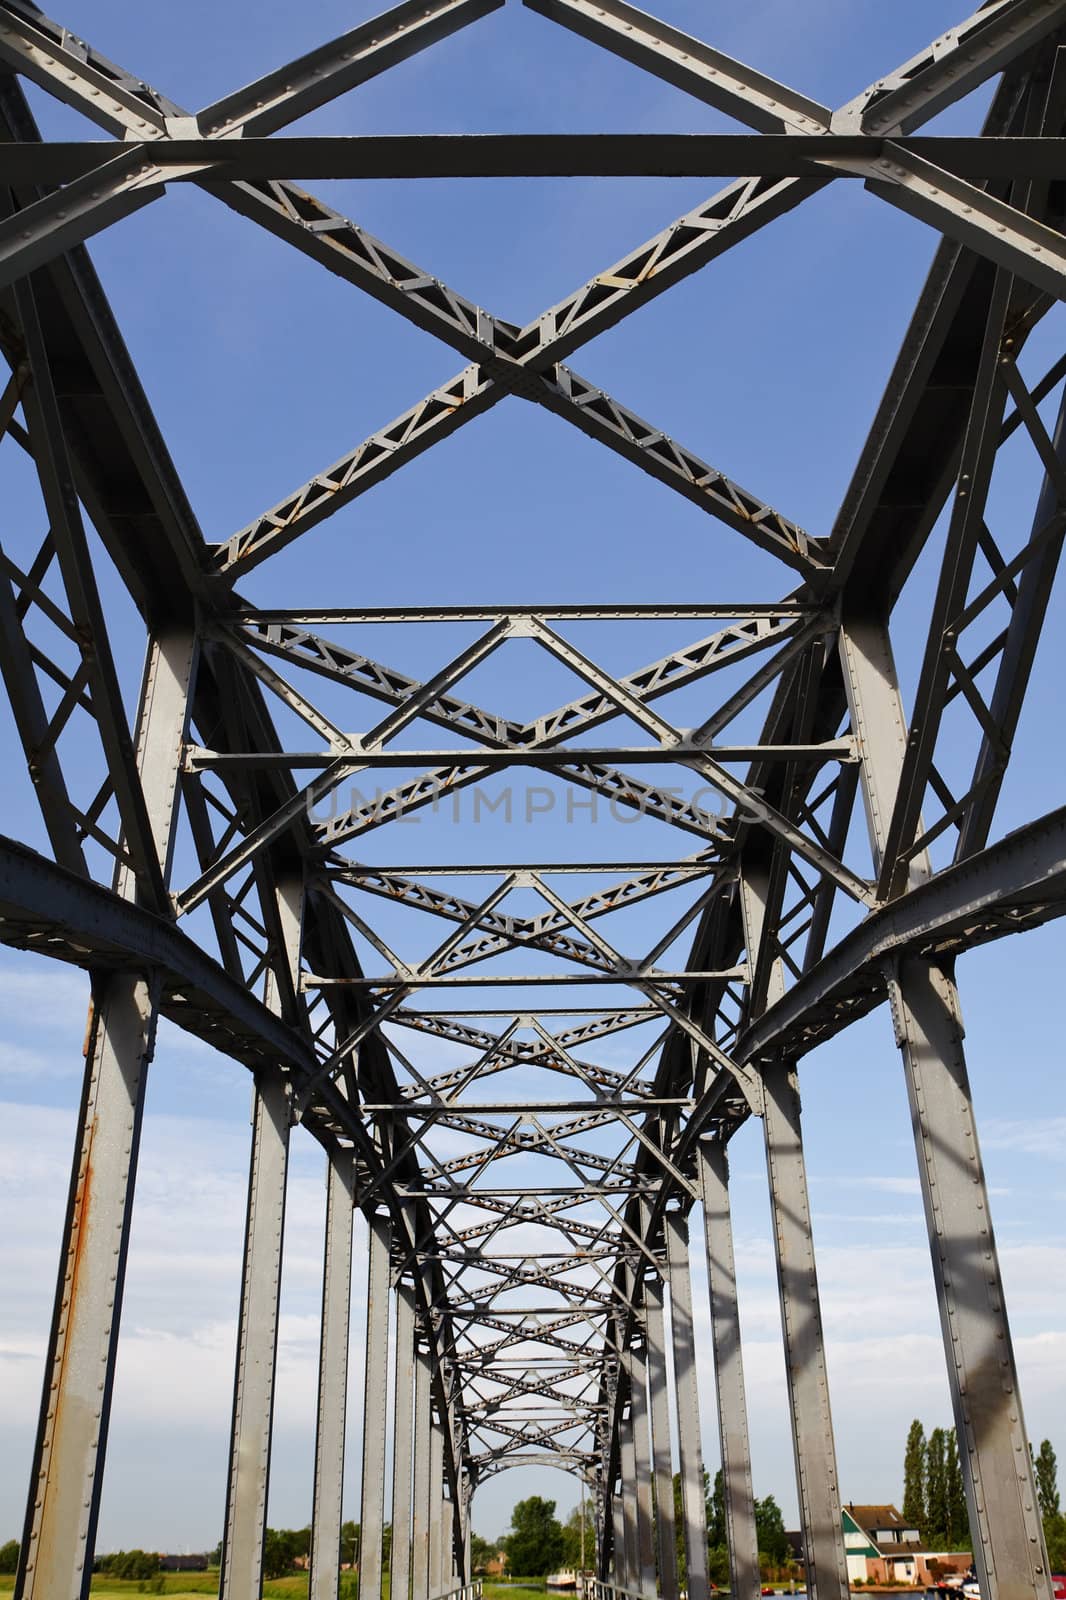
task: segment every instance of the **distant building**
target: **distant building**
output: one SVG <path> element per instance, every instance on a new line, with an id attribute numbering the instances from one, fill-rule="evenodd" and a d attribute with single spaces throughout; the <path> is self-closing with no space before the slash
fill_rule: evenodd
<path id="1" fill-rule="evenodd" d="M 164 1572 L 203 1572 L 208 1570 L 209 1563 L 207 1554 L 182 1555 L 159 1553 L 160 1570 Z"/>
<path id="2" fill-rule="evenodd" d="M 865 1583 L 869 1576 L 870 1561 L 877 1562 L 881 1554 L 871 1535 L 866 1531 L 857 1517 L 855 1508 L 846 1505 L 842 1510 L 842 1520 L 848 1579 L 850 1584 L 860 1579 Z M 882 1511 L 889 1508 L 875 1508 Z M 861 1510 L 874 1508 L 856 1508 Z"/>
<path id="3" fill-rule="evenodd" d="M 805 1566 L 806 1562 L 802 1530 L 786 1531 L 785 1536 L 788 1542 L 790 1559 L 800 1566 Z"/>
<path id="4" fill-rule="evenodd" d="M 895 1505 L 857 1505 L 849 1502 L 845 1509 L 855 1523 L 877 1544 L 900 1545 L 921 1545 L 921 1533 L 917 1527 L 908 1527 Z"/>
<path id="5" fill-rule="evenodd" d="M 951 1573 L 964 1574 L 972 1564 L 972 1554 L 967 1551 L 950 1551 L 924 1544 L 919 1528 L 908 1525 L 894 1505 L 858 1505 L 850 1502 L 842 1508 L 842 1524 L 849 1582 L 927 1587 Z M 794 1560 L 805 1566 L 805 1555 L 801 1532 L 790 1532 L 786 1534 Z"/>
<path id="6" fill-rule="evenodd" d="M 483 1570 L 486 1576 L 501 1576 L 505 1572 L 507 1564 L 506 1552 L 498 1549 L 484 1564 Z"/>

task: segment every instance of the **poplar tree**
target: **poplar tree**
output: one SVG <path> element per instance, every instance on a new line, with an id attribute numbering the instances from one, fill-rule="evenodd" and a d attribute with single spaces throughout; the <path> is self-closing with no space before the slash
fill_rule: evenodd
<path id="1" fill-rule="evenodd" d="M 1039 1503 L 1048 1553 L 1053 1571 L 1063 1571 L 1066 1567 L 1066 1517 L 1062 1516 L 1057 1479 L 1057 1467 L 1056 1454 L 1048 1440 L 1044 1440 L 1034 1458 L 1034 1464 Z"/>
<path id="2" fill-rule="evenodd" d="M 945 1437 L 945 1494 L 947 1513 L 946 1531 L 950 1546 L 954 1549 L 971 1548 L 969 1521 L 957 1439 L 953 1430 L 947 1430 Z"/>
<path id="3" fill-rule="evenodd" d="M 948 1537 L 949 1518 L 947 1498 L 946 1463 L 946 1449 L 947 1437 L 943 1429 L 935 1428 L 929 1435 L 926 1453 L 926 1511 L 927 1525 L 924 1537 L 935 1543 L 946 1542 Z"/>
<path id="4" fill-rule="evenodd" d="M 926 1444 L 924 1430 L 921 1422 L 915 1419 L 910 1426 L 905 1447 L 903 1500 L 902 1511 L 904 1520 L 908 1525 L 924 1532 L 926 1521 Z"/>
<path id="5" fill-rule="evenodd" d="M 1056 1454 L 1049 1440 L 1045 1439 L 1040 1446 L 1039 1453 L 1034 1457 L 1035 1472 L 1040 1509 L 1043 1519 L 1057 1518 L 1061 1513 L 1060 1498 L 1057 1483 L 1057 1463 Z"/>
<path id="6" fill-rule="evenodd" d="M 707 1501 L 707 1516 L 708 1546 L 713 1549 L 727 1547 L 727 1538 L 723 1471 L 720 1467 L 714 1476 L 712 1493 Z"/>

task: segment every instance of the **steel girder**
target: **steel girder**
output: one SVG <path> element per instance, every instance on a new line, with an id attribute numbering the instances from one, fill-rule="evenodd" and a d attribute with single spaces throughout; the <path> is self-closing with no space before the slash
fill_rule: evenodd
<path id="1" fill-rule="evenodd" d="M 495 8 L 490 0 L 404 4 L 193 116 L 21 0 L 2 0 L 0 59 L 122 140 L 118 146 L 41 142 L 15 78 L 0 83 L 0 173 L 12 196 L 0 228 L 0 345 L 11 366 L 0 422 L 38 472 L 46 532 L 35 551 L 3 554 L 0 665 L 54 861 L 8 840 L 0 851 L 0 939 L 136 985 L 157 1009 L 253 1070 L 259 1088 L 241 1324 L 267 1341 L 238 1370 L 224 1592 L 257 1593 L 269 1451 L 272 1347 L 289 1122 L 299 1119 L 328 1151 L 330 1188 L 312 1582 L 323 1596 L 336 1581 L 352 1203 L 366 1211 L 372 1235 L 363 1490 L 370 1586 L 379 1578 L 389 1311 L 396 1304 L 394 1501 L 414 1600 L 467 1575 L 470 1494 L 478 1480 L 532 1459 L 567 1465 L 595 1492 L 599 1575 L 647 1585 L 653 1567 L 647 1474 L 654 1471 L 659 1584 L 674 1593 L 667 1368 L 674 1367 L 690 1593 L 703 1583 L 697 1375 L 691 1333 L 687 1212 L 703 1202 L 709 1261 L 731 1261 L 725 1144 L 750 1115 L 765 1119 L 787 1350 L 806 1370 L 790 1393 L 813 1588 L 841 1589 L 833 1455 L 802 1153 L 795 1059 L 886 997 L 892 999 L 919 1124 L 941 1068 L 964 1084 L 949 964 L 972 946 L 1059 916 L 1066 903 L 1064 812 L 988 844 L 1066 527 L 1061 434 L 1045 417 L 1066 360 L 1033 383 L 1018 368 L 1025 339 L 1066 287 L 1061 208 L 1066 3 L 994 0 L 836 112 L 617 0 L 526 0 L 536 10 L 756 129 L 757 135 L 586 138 L 276 139 L 265 136 Z M 473 364 L 228 540 L 208 546 L 184 494 L 81 241 L 163 194 L 168 182 L 189 180 L 462 353 Z M 577 348 L 831 183 L 849 177 L 945 235 L 835 528 L 811 534 L 562 363 Z M 262 609 L 232 585 L 401 466 L 510 395 L 547 407 L 778 560 L 797 590 L 762 603 Z M 491 315 L 290 181 L 292 177 L 736 172 L 750 172 L 525 326 Z M 561 793 L 698 836 L 700 849 L 668 859 L 368 864 L 344 850 L 413 816 L 481 801 L 481 778 L 526 767 Z M 87 1590 L 135 1151 L 111 1197 L 122 1237 L 106 1327 L 105 1394 L 83 1528 L 64 1530 L 34 1486 L 18 1593 L 38 1596 L 50 1578 Z M 1002 1437 L 969 1425 L 965 1363 L 954 1372 L 978 1562 L 991 1600 L 1047 1592 L 1039 1549 L 1019 1576 L 995 1560 L 1022 1526 L 1007 1500 L 985 1504 Z M 738 1592 L 751 1586 L 750 1472 L 734 1304 L 711 1272 L 722 1445 Z M 945 505 L 949 527 L 913 713 L 904 720 L 887 631 L 894 603 Z M 463 680 L 518 642 L 571 676 L 572 698 L 529 719 L 468 701 Z M 90 519 L 144 620 L 151 660 L 136 721 L 127 720 L 84 520 Z M 1025 542 L 997 539 L 988 502 L 1001 451 L 1017 435 L 1032 446 L 1034 514 Z M 366 654 L 357 638 L 382 623 L 439 638 L 460 622 L 476 632 L 425 680 Z M 642 623 L 715 625 L 659 659 L 620 673 L 589 652 L 590 622 L 633 644 Z M 915 138 L 912 131 L 999 73 L 982 137 Z M 152 1043 L 102 1025 L 102 1052 L 130 1051 L 138 1084 Z M 946 1340 L 979 1345 L 983 1327 L 946 1296 Z M 947 714 L 969 716 L 964 765 L 945 772 Z M 336 810 L 336 794 L 391 767 L 401 778 Z M 762 732 L 740 743 L 729 728 L 768 696 Z M 856 850 L 850 827 L 860 792 L 869 822 L 871 858 Z M 78 1325 L 56 1316 L 56 1379 Z M 281 738 L 294 716 L 312 731 L 314 749 Z M 621 1034 L 627 1065 L 588 1054 Z"/>

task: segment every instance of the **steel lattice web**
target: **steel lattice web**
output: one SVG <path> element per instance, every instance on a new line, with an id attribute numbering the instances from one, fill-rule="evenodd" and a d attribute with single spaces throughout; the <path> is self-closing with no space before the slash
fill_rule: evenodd
<path id="1" fill-rule="evenodd" d="M 908 1076 L 983 1593 L 1045 1594 L 1047 1583 L 1007 1335 L 973 1132 L 951 962 L 957 953 L 1059 914 L 1066 820 L 1060 811 L 996 840 L 994 821 L 1066 526 L 1066 472 L 1054 413 L 1066 359 L 1023 377 L 1025 341 L 1066 292 L 1062 205 L 1066 0 L 995 0 L 835 111 L 616 0 L 526 0 L 538 12 L 733 118 L 753 134 L 277 138 L 296 119 L 495 10 L 503 0 L 418 0 L 398 7 L 193 115 L 21 0 L 0 4 L 0 170 L 9 199 L 0 227 L 0 344 L 11 366 L 0 419 L 38 478 L 44 538 L 3 558 L 1 667 L 51 855 L 5 841 L 2 940 L 87 967 L 95 984 L 88 1084 L 18 1593 L 88 1592 L 145 1069 L 160 1013 L 248 1065 L 258 1086 L 222 1591 L 260 1590 L 288 1130 L 300 1120 L 331 1158 L 312 1594 L 336 1593 L 353 1200 L 371 1222 L 361 1582 L 377 1592 L 387 1498 L 393 1526 L 392 1592 L 420 1600 L 468 1577 L 469 1500 L 477 1483 L 520 1462 L 564 1464 L 584 1479 L 594 1503 L 599 1576 L 631 1589 L 677 1590 L 668 1390 L 673 1391 L 689 1596 L 706 1595 L 698 1406 L 687 1255 L 689 1209 L 705 1217 L 734 1590 L 758 1583 L 729 1231 L 726 1144 L 752 1115 L 765 1127 L 810 1589 L 847 1589 L 794 1072 L 797 1057 L 889 998 Z M 230 537 L 209 543 L 197 525 L 83 247 L 88 237 L 160 197 L 169 183 L 191 183 L 459 353 L 462 370 Z M 835 182 L 851 181 L 944 236 L 835 526 L 809 532 L 567 365 L 584 345 Z M 645 604 L 255 605 L 255 570 L 431 447 L 512 396 L 545 408 L 705 512 L 720 538 L 749 543 L 783 570 L 770 600 Z M 754 172 L 733 181 L 525 325 L 492 315 L 289 178 Z M 893 665 L 888 617 L 938 521 L 946 531 L 908 720 Z M 145 622 L 149 664 L 132 721 L 112 655 L 102 547 Z M 117 143 L 40 141 L 18 76 L 75 107 Z M 604 810 L 612 826 L 572 833 L 566 857 L 540 857 L 533 794 Z M 919 132 L 939 112 L 996 79 L 983 135 L 949 139 Z M 1032 513 L 996 519 L 994 484 L 1005 450 L 1026 451 Z M 520 711 L 495 703 L 494 685 L 537 698 L 540 682 L 564 689 Z M 393 1484 L 386 1487 L 385 1427 L 395 1430 Z"/>

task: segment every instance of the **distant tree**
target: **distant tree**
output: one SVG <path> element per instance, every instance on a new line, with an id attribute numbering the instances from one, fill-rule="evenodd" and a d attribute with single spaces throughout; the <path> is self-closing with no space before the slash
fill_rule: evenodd
<path id="1" fill-rule="evenodd" d="M 681 1473 L 675 1473 L 672 1478 L 675 1540 L 675 1559 L 679 1587 L 684 1588 L 687 1583 L 687 1559 L 684 1532 L 684 1522 L 681 1481 Z"/>
<path id="2" fill-rule="evenodd" d="M 789 1558 L 790 1548 L 784 1525 L 782 1513 L 773 1495 L 755 1501 L 754 1508 L 758 1549 L 761 1555 L 765 1555 L 770 1566 L 779 1567 L 785 1564 Z"/>
<path id="3" fill-rule="evenodd" d="M 208 1554 L 209 1567 L 220 1567 L 222 1556 L 222 1540 L 220 1539 L 214 1550 Z"/>
<path id="4" fill-rule="evenodd" d="M 683 1502 L 680 1473 L 674 1473 L 673 1480 L 676 1560 L 679 1583 L 683 1588 L 687 1581 L 687 1561 L 685 1545 Z M 709 1529 L 714 1514 L 712 1504 L 712 1492 L 709 1473 L 705 1467 L 703 1473 L 703 1483 L 706 1525 Z"/>
<path id="5" fill-rule="evenodd" d="M 0 1546 L 0 1573 L 7 1574 L 14 1573 L 17 1569 L 20 1546 L 18 1541 L 12 1539 Z"/>
<path id="6" fill-rule="evenodd" d="M 730 1580 L 729 1553 L 726 1544 L 708 1547 L 708 1576 L 711 1582 L 721 1588 L 728 1588 Z"/>
<path id="7" fill-rule="evenodd" d="M 727 1537 L 723 1472 L 720 1467 L 714 1476 L 712 1492 L 707 1506 L 707 1534 L 709 1550 L 727 1549 Z"/>
<path id="8" fill-rule="evenodd" d="M 946 1454 L 947 1436 L 942 1428 L 934 1428 L 928 1438 L 926 1457 L 926 1526 L 923 1532 L 926 1539 L 938 1544 L 947 1543 L 950 1518 L 947 1499 Z"/>
<path id="9" fill-rule="evenodd" d="M 487 1565 L 493 1558 L 496 1552 L 496 1545 L 472 1531 L 471 1538 L 471 1564 L 474 1572 L 483 1571 Z"/>
<path id="10" fill-rule="evenodd" d="M 157 1554 L 136 1548 L 131 1550 L 114 1552 L 98 1558 L 94 1565 L 94 1569 L 116 1578 L 130 1580 L 144 1580 L 152 1577 L 159 1572 L 159 1558 Z"/>
<path id="11" fill-rule="evenodd" d="M 382 1536 L 382 1560 L 383 1568 L 391 1571 L 392 1537 L 392 1524 L 390 1522 L 383 1525 Z"/>
<path id="12" fill-rule="evenodd" d="M 923 1425 L 916 1419 L 911 1423 L 907 1437 L 904 1462 L 904 1482 L 902 1512 L 904 1520 L 911 1527 L 923 1530 L 926 1524 L 926 1443 Z"/>
<path id="13" fill-rule="evenodd" d="M 563 1539 L 562 1528 L 554 1514 L 556 1502 L 547 1500 L 539 1496 L 533 1496 L 517 1503 L 512 1512 L 511 1525 L 512 1531 L 505 1542 L 510 1573 L 521 1576 L 543 1576 L 558 1566 L 562 1555 Z"/>
<path id="14" fill-rule="evenodd" d="M 1041 1513 L 1045 1519 L 1059 1516 L 1061 1512 L 1060 1498 L 1057 1482 L 1057 1458 L 1049 1440 L 1045 1440 L 1041 1443 L 1039 1451 L 1034 1460 L 1038 1496 Z"/>
<path id="15" fill-rule="evenodd" d="M 590 1510 L 586 1506 L 584 1534 L 582 1539 L 582 1513 L 580 1505 L 575 1507 L 562 1528 L 563 1542 L 561 1561 L 563 1566 L 576 1571 L 584 1565 L 589 1568 L 593 1565 L 595 1550 L 595 1532 L 593 1519 Z"/>
<path id="16" fill-rule="evenodd" d="M 309 1549 L 309 1529 L 295 1530 L 278 1530 L 267 1528 L 265 1537 L 263 1571 L 265 1578 L 277 1578 L 292 1572 L 296 1556 L 306 1556 Z"/>
<path id="17" fill-rule="evenodd" d="M 360 1524 L 350 1520 L 342 1522 L 341 1529 L 341 1563 L 352 1567 L 358 1564 L 360 1549 Z"/>
<path id="18" fill-rule="evenodd" d="M 1034 1466 L 1046 1545 L 1052 1570 L 1059 1572 L 1066 1570 L 1066 1517 L 1062 1516 L 1057 1479 L 1057 1465 L 1056 1454 L 1048 1440 L 1044 1440 L 1034 1458 Z"/>
<path id="19" fill-rule="evenodd" d="M 954 1550 L 971 1549 L 970 1528 L 957 1437 L 953 1430 L 947 1430 L 945 1437 L 945 1496 L 947 1512 L 946 1532 L 948 1545 Z"/>

